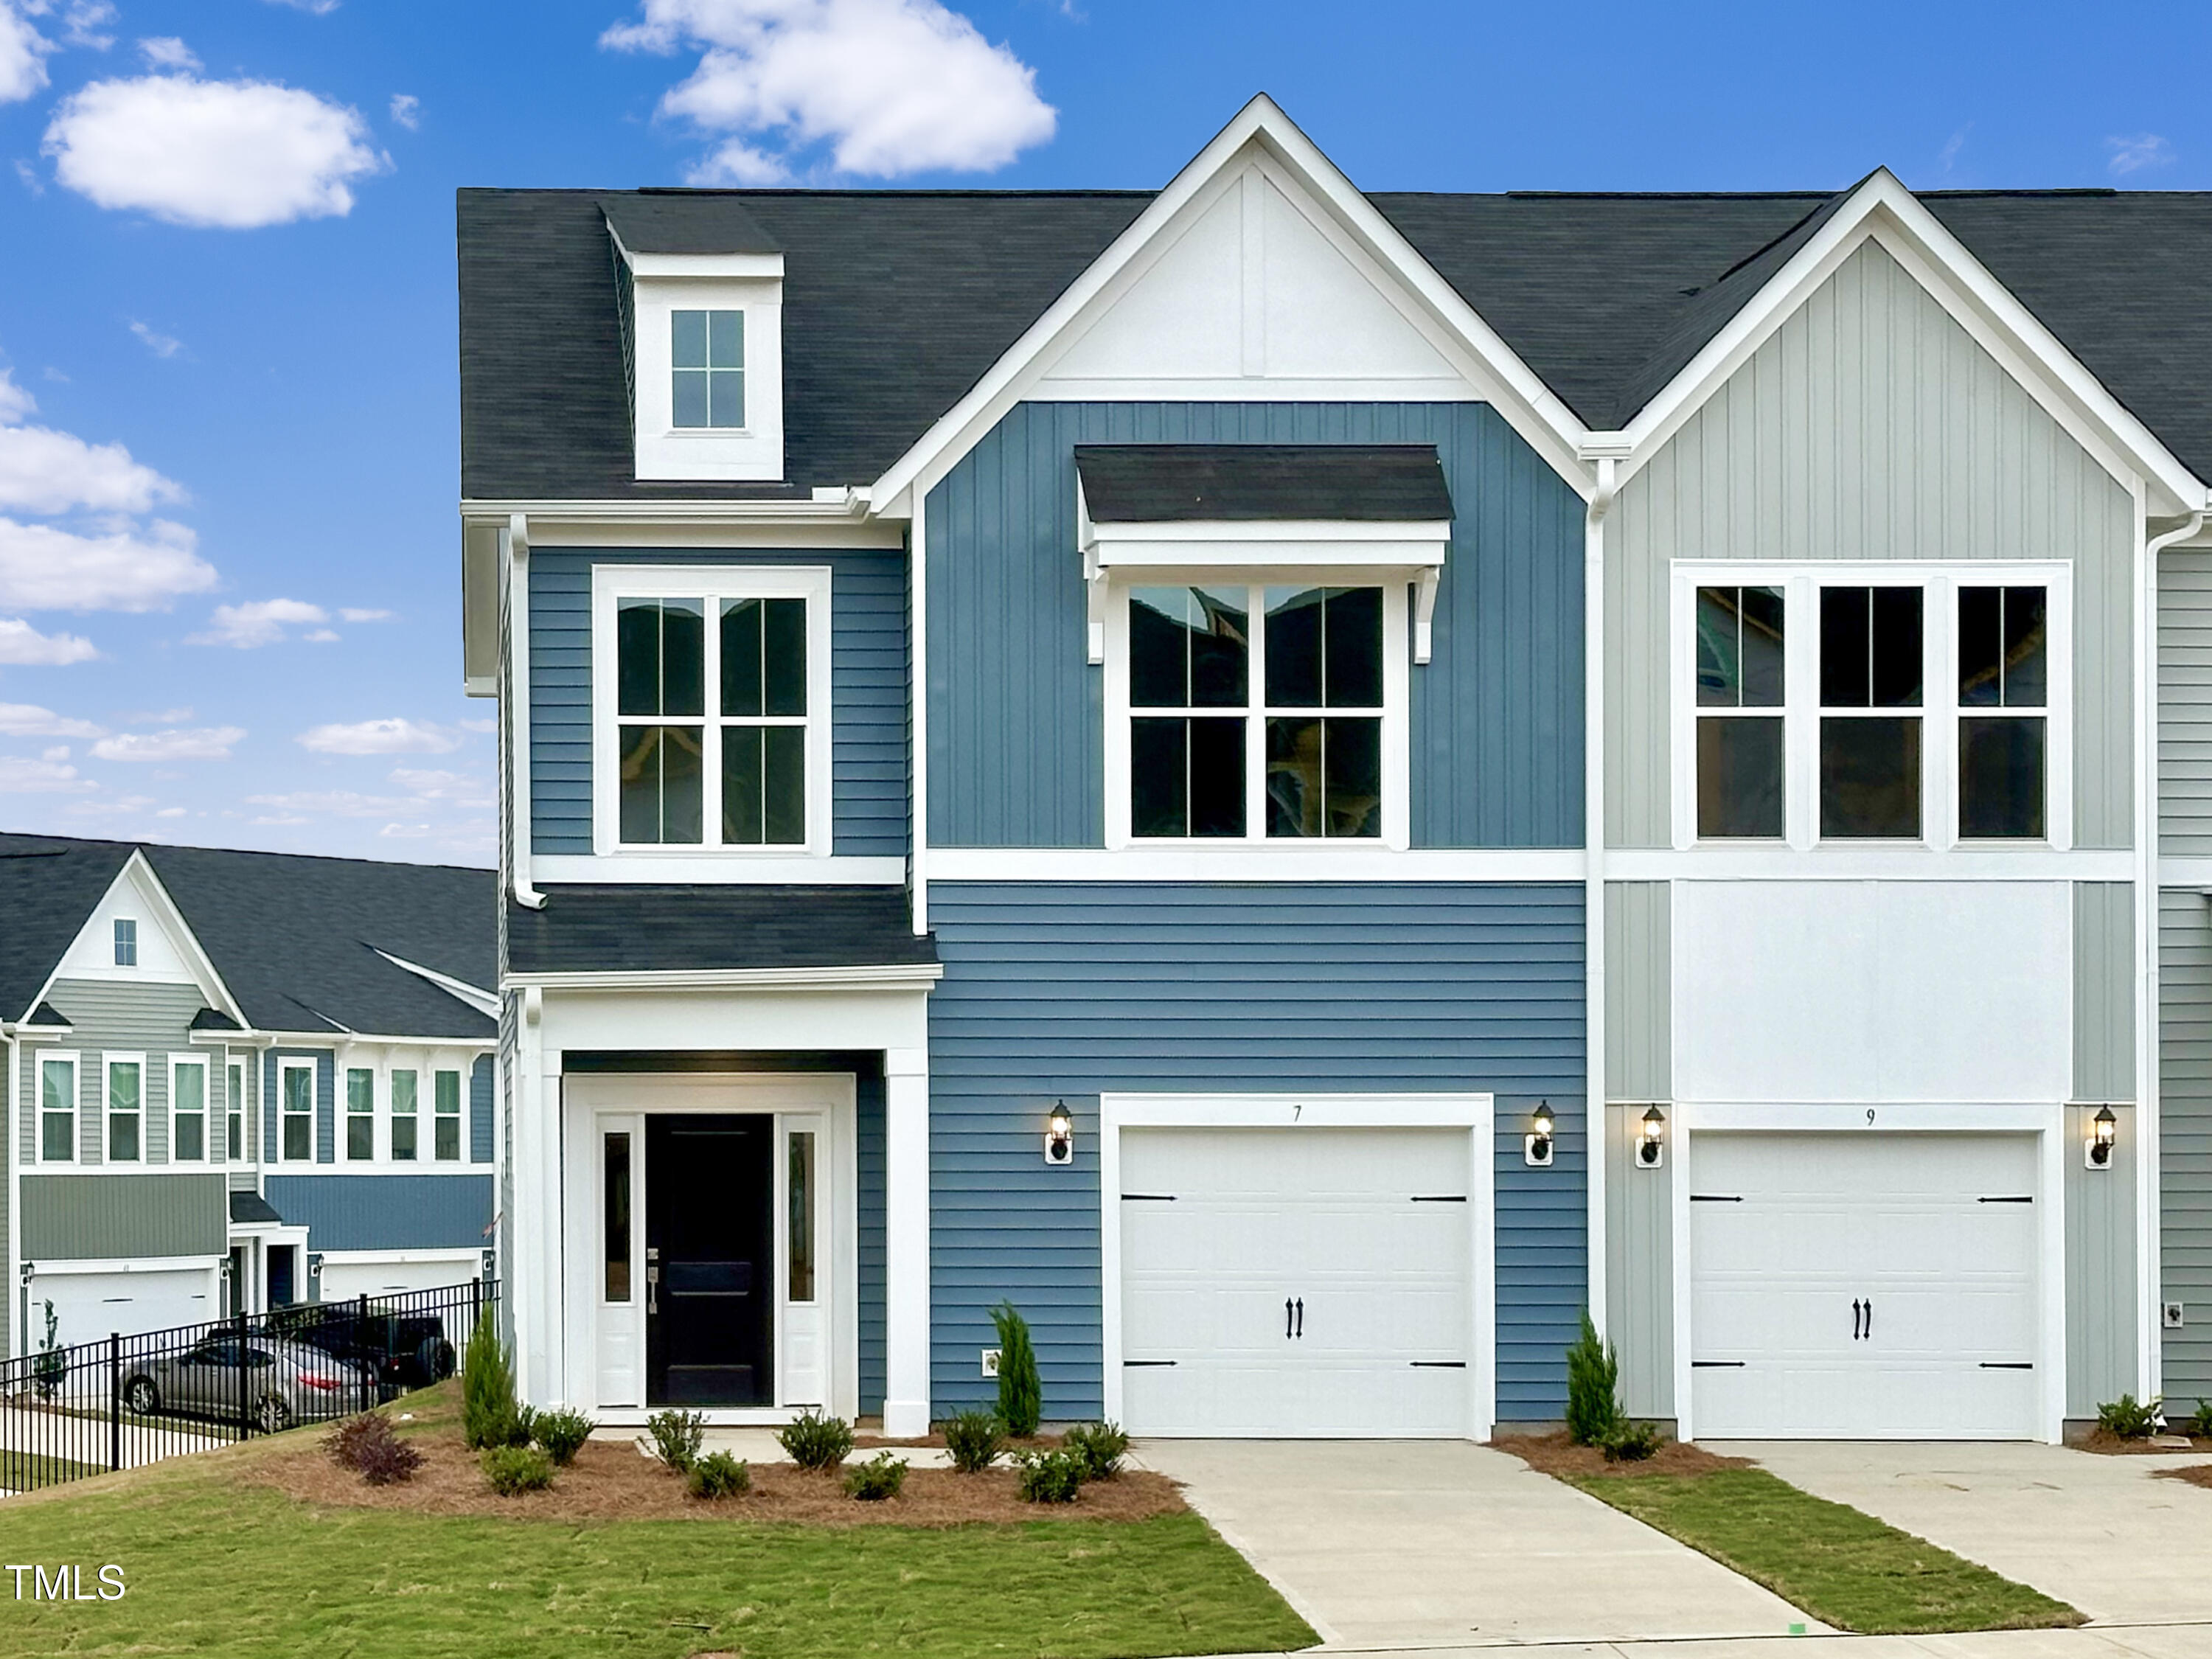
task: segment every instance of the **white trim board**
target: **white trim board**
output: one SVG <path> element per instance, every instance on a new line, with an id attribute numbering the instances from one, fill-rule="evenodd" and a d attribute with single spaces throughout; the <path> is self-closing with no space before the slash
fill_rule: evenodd
<path id="1" fill-rule="evenodd" d="M 929 853 L 933 882 L 1107 882 L 1200 883 L 1431 882 L 1567 883 L 1583 880 L 1586 860 L 1579 848 L 1489 849 L 1413 848 L 1396 850 L 1369 842 L 1133 842 L 1121 848 L 976 848 L 933 847 Z"/>

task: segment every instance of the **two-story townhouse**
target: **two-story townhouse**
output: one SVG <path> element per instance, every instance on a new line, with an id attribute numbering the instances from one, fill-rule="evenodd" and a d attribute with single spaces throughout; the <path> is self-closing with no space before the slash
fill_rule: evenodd
<path id="1" fill-rule="evenodd" d="M 482 1274 L 494 1212 L 495 876 L 487 871 L 28 836 L 0 836 L 0 1042 L 8 1101 L 5 1347 L 20 1354 L 52 1337 L 64 1344 L 299 1302 L 464 1283 Z"/>
<path id="2" fill-rule="evenodd" d="M 2203 528 L 2212 415 L 2197 386 L 2206 211 L 2196 197 L 1906 191 L 1885 172 L 1848 192 L 1717 197 L 1362 195 L 1264 98 L 1159 192 L 463 191 L 459 206 L 466 678 L 503 704 L 502 1085 L 514 1161 L 501 1208 L 526 1392 L 620 1415 L 685 1402 L 746 1421 L 821 1403 L 904 1432 L 986 1395 L 995 1302 L 1030 1319 L 1054 1416 L 1104 1413 L 1152 1434 L 1465 1434 L 1560 1414 L 1562 1348 L 1585 1304 L 1621 1346 L 1629 1407 L 1700 1434 L 2051 1436 L 2122 1389 L 2160 1386 L 2159 1290 L 2173 1296 L 2205 1182 L 2160 1153 L 2158 913 L 2206 973 L 2168 989 L 2167 1072 L 2212 987 L 2203 915 L 2158 864 L 2152 571 Z"/>

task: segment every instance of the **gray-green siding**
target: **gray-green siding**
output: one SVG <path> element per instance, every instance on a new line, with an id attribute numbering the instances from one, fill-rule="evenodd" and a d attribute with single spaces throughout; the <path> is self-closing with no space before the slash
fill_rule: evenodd
<path id="1" fill-rule="evenodd" d="M 2212 1395 L 2212 906 L 2195 890 L 2172 890 L 2161 892 L 2160 911 L 2160 1165 L 2162 1299 L 2185 1304 L 2185 1328 L 2162 1333 L 2165 1392 L 2178 1401 Z"/>
<path id="2" fill-rule="evenodd" d="M 2130 844 L 2132 503 L 2128 494 L 1886 252 L 1870 242 L 1850 257 L 1623 488 L 1607 526 L 1607 844 L 1643 848 L 1670 845 L 1669 560 L 2069 560 L 2075 565 L 2075 842 L 2086 848 Z M 1812 648 L 1814 633 L 1793 619 L 1791 649 Z"/>
<path id="3" fill-rule="evenodd" d="M 2134 888 L 2129 883 L 2077 883 L 2074 884 L 2074 1096 L 2076 1100 L 2094 1103 L 2132 1101 L 2136 1095 L 2135 939 Z"/>
<path id="4" fill-rule="evenodd" d="M 185 1256 L 220 1256 L 227 1248 L 228 1212 L 227 1182 L 220 1172 L 75 1175 L 25 1175 L 21 1180 L 21 1261 L 28 1264 L 60 1259 L 89 1260 Z"/>
<path id="5" fill-rule="evenodd" d="M 2087 1170 L 2080 1151 L 2096 1107 L 2077 1103 L 2066 1108 L 2063 1157 L 2065 1193 L 2066 1416 L 2074 1420 L 2094 1417 L 2096 1405 L 2136 1389 L 2136 1164 L 2138 1116 L 2132 1104 L 2114 1103 L 2119 1123 L 2112 1166 L 2098 1172 Z"/>
<path id="6" fill-rule="evenodd" d="M 1666 882 L 1607 883 L 1605 887 L 1606 1095 L 1610 1100 L 1662 1103 L 1671 1100 L 1671 886 Z"/>
<path id="7" fill-rule="evenodd" d="M 2161 854 L 2171 856 L 2212 857 L 2212 549 L 2170 550 L 2160 556 L 2158 647 L 2160 824 Z"/>
<path id="8" fill-rule="evenodd" d="M 1623 1408 L 1639 1418 L 1674 1418 L 1673 1261 L 1671 1163 L 1656 1170 L 1638 1166 L 1634 1152 L 1641 1133 L 1642 1103 L 1609 1103 L 1605 1113 L 1607 1337 L 1618 1351 Z"/>

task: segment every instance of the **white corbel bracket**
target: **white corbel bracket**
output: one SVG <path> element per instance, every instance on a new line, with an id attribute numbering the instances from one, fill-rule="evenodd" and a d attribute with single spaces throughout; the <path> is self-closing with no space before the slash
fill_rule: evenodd
<path id="1" fill-rule="evenodd" d="M 1425 665 L 1431 662 L 1432 653 L 1432 621 L 1440 584 L 1441 567 L 1431 566 L 1422 568 L 1417 579 L 1413 630 L 1414 664 Z"/>
<path id="2" fill-rule="evenodd" d="M 1104 663 L 1108 581 L 1094 539 L 1083 547 L 1084 574 L 1086 592 L 1086 616 L 1089 663 L 1095 665 Z"/>

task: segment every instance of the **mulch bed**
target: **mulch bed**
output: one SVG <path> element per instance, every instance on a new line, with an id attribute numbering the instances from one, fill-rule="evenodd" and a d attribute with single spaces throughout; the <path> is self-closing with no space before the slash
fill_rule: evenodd
<path id="1" fill-rule="evenodd" d="M 489 1490 L 477 1460 L 452 1429 L 438 1425 L 405 1436 L 425 1456 L 425 1464 L 408 1483 L 375 1488 L 329 1460 L 319 1434 L 300 1434 L 298 1444 L 240 1474 L 311 1505 L 400 1510 L 435 1516 L 479 1516 L 571 1522 L 667 1519 L 796 1523 L 834 1527 L 878 1525 L 937 1528 L 977 1522 L 1141 1520 L 1187 1510 L 1177 1486 L 1158 1474 L 1127 1469 L 1109 1480 L 1085 1484 L 1071 1504 L 1030 1504 L 1019 1499 L 1012 1471 L 998 1468 L 974 1476 L 942 1469 L 911 1468 L 898 1498 L 862 1503 L 844 1495 L 842 1473 L 815 1475 L 786 1464 L 754 1464 L 750 1492 L 720 1501 L 693 1500 L 678 1478 L 627 1444 L 587 1442 L 570 1468 L 556 1470 L 550 1489 L 503 1498 Z"/>
<path id="2" fill-rule="evenodd" d="M 2212 1464 L 2198 1464 L 2161 1469 L 2153 1472 L 2153 1478 L 2178 1480 L 2212 1490 Z"/>
<path id="3" fill-rule="evenodd" d="M 1559 1477 L 1703 1476 L 1726 1469 L 1754 1467 L 1751 1460 L 1713 1454 L 1695 1444 L 1667 1440 L 1651 1458 L 1639 1462 L 1608 1462 L 1599 1448 L 1575 1444 L 1564 1431 L 1540 1436 L 1516 1435 L 1498 1437 L 1489 1443 L 1495 1449 L 1518 1456 L 1538 1472 Z"/>
<path id="4" fill-rule="evenodd" d="M 2148 1437 L 2124 1437 L 2097 1427 L 2079 1439 L 2069 1443 L 2074 1449 L 2106 1455 L 2148 1455 L 2212 1453 L 2212 1438 L 2197 1437 L 2188 1446 L 2162 1445 Z"/>

